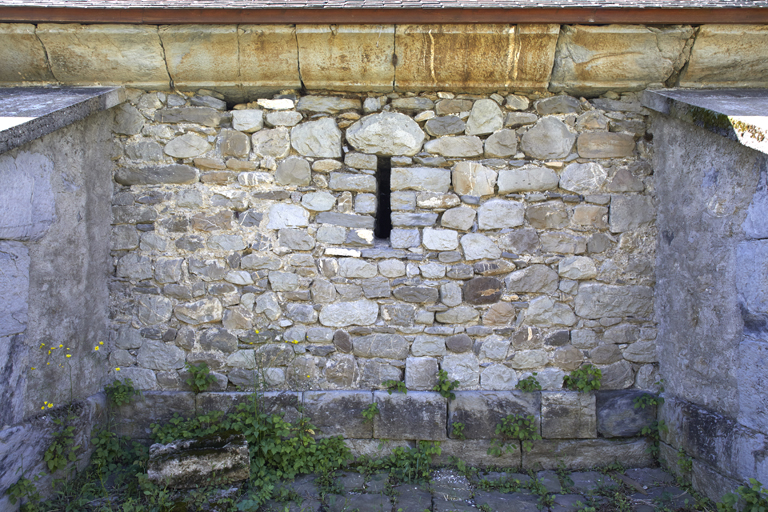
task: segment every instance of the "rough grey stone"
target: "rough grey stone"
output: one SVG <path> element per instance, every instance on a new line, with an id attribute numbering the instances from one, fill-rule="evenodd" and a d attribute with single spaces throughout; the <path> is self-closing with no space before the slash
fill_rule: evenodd
<path id="1" fill-rule="evenodd" d="M 441 364 L 441 369 L 447 372 L 449 380 L 459 380 L 461 388 L 469 388 L 478 386 L 479 382 L 480 372 L 479 362 L 476 356 L 471 353 L 465 353 L 461 354 L 449 354 L 443 357 Z"/>
<path id="2" fill-rule="evenodd" d="M 137 315 L 142 325 L 154 325 L 166 322 L 171 318 L 172 312 L 172 304 L 170 300 L 164 297 L 156 295 L 142 295 L 137 299 L 138 307 Z"/>
<path id="3" fill-rule="evenodd" d="M 286 126 L 291 127 L 297 125 L 303 118 L 302 113 L 291 111 L 271 111 L 267 113 L 266 120 L 267 124 L 271 126 Z"/>
<path id="4" fill-rule="evenodd" d="M 392 169 L 391 180 L 391 190 L 395 191 L 402 190 L 410 190 L 440 192 L 444 193 L 448 191 L 451 185 L 451 174 L 449 170 L 438 168 L 414 167 L 412 168 L 396 168 Z"/>
<path id="5" fill-rule="evenodd" d="M 309 212 L 300 206 L 289 204 L 275 204 L 270 207 L 268 215 L 269 221 L 266 227 L 268 229 L 275 229 L 301 227 L 308 226 Z"/>
<path id="6" fill-rule="evenodd" d="M 569 224 L 568 211 L 564 203 L 560 201 L 547 201 L 547 202 L 531 205 L 527 209 L 525 215 L 526 219 L 533 228 L 540 229 L 557 229 L 565 227 Z"/>
<path id="7" fill-rule="evenodd" d="M 242 132 L 251 133 L 255 132 L 263 128 L 263 111 L 254 109 L 246 109 L 242 110 L 232 110 L 232 125 L 234 129 Z"/>
<path id="8" fill-rule="evenodd" d="M 535 428 L 537 432 L 540 427 L 538 419 L 540 406 L 539 393 L 531 393 L 508 391 L 456 391 L 456 400 L 451 400 L 448 405 L 448 417 L 449 423 L 461 422 L 465 425 L 464 434 L 467 439 L 494 439 L 496 435 L 495 428 L 507 415 L 514 414 L 527 416 L 532 415 L 536 417 Z"/>
<path id="9" fill-rule="evenodd" d="M 391 216 L 393 226 L 430 226 L 434 225 L 437 219 L 438 215 L 433 213 L 409 214 L 405 213 L 392 213 Z"/>
<path id="10" fill-rule="evenodd" d="M 253 152 L 261 158 L 270 157 L 277 159 L 284 158 L 289 154 L 291 148 L 290 131 L 285 127 L 280 127 L 268 130 L 259 130 L 251 136 Z"/>
<path id="11" fill-rule="evenodd" d="M 652 465 L 652 459 L 647 450 L 648 442 L 645 438 L 626 440 L 589 439 L 569 440 L 546 439 L 535 442 L 532 451 L 523 454 L 523 468 L 538 469 L 542 467 L 556 470 L 559 464 L 563 464 L 572 469 L 590 469 L 597 466 L 618 462 L 625 466 L 646 467 Z"/>
<path id="12" fill-rule="evenodd" d="M 500 299 L 503 289 L 503 282 L 498 279 L 491 277 L 476 277 L 465 282 L 463 289 L 464 300 L 469 303 L 478 305 L 495 303 Z"/>
<path id="13" fill-rule="evenodd" d="M 361 152 L 383 156 L 393 156 L 402 155 L 413 156 L 420 151 L 425 137 L 424 133 L 415 121 L 404 114 L 389 112 L 383 112 L 364 117 L 349 127 L 346 132 L 347 141 L 357 150 Z"/>
<path id="14" fill-rule="evenodd" d="M 394 289 L 393 295 L 398 299 L 406 302 L 417 303 L 437 302 L 439 298 L 439 294 L 438 289 L 424 286 L 402 286 Z"/>
<path id="15" fill-rule="evenodd" d="M 437 359 L 430 357 L 408 357 L 406 361 L 405 380 L 406 386 L 409 390 L 424 391 L 432 390 L 437 383 L 438 364 Z"/>
<path id="16" fill-rule="evenodd" d="M 546 117 L 541 119 L 522 136 L 521 150 L 529 157 L 539 160 L 544 160 L 561 159 L 567 157 L 570 153 L 577 136 L 572 133 L 564 123 L 558 119 L 553 117 Z"/>
<path id="17" fill-rule="evenodd" d="M 538 116 L 536 114 L 525 112 L 511 112 L 506 115 L 504 126 L 508 128 L 516 128 L 522 126 L 533 124 L 538 120 Z"/>
<path id="18" fill-rule="evenodd" d="M 425 228 L 423 231 L 423 243 L 426 248 L 431 250 L 444 251 L 455 250 L 458 246 L 458 234 L 456 231 Z"/>
<path id="19" fill-rule="evenodd" d="M 479 317 L 478 311 L 469 306 L 456 306 L 458 307 L 451 308 L 446 311 L 436 313 L 435 318 L 438 322 L 446 324 L 461 324 L 471 322 L 475 320 Z"/>
<path id="20" fill-rule="evenodd" d="M 305 111 L 322 113 L 333 114 L 346 110 L 360 110 L 361 106 L 360 100 L 355 98 L 345 98 L 329 96 L 314 96 L 310 95 L 301 97 L 296 105 L 296 109 L 300 111 Z"/>
<path id="21" fill-rule="evenodd" d="M 352 302 L 341 302 L 328 305 L 323 307 L 319 316 L 319 320 L 322 325 L 333 327 L 342 327 L 352 325 L 369 325 L 374 323 L 378 316 L 379 306 L 374 302 L 363 300 Z"/>
<path id="22" fill-rule="evenodd" d="M 391 291 L 389 280 L 383 277 L 376 277 L 371 279 L 365 279 L 362 283 L 363 294 L 364 294 L 366 298 L 381 298 L 390 297 Z"/>
<path id="23" fill-rule="evenodd" d="M 493 199 L 484 203 L 478 210 L 478 224 L 481 229 L 497 229 L 520 226 L 524 221 L 525 209 L 523 205 L 517 202 L 498 199 Z"/>
<path id="24" fill-rule="evenodd" d="M 377 390 L 374 394 L 374 402 L 378 404 L 380 413 L 374 417 L 374 437 L 380 439 L 405 439 L 438 441 L 446 438 L 445 426 L 446 418 L 446 399 L 437 393 L 416 391 L 407 394 L 395 393 L 391 395 Z"/>
<path id="25" fill-rule="evenodd" d="M 434 102 L 428 98 L 421 97 L 415 96 L 417 97 L 399 98 L 392 100 L 391 105 L 393 109 L 404 110 L 429 110 L 434 108 Z"/>
<path id="26" fill-rule="evenodd" d="M 462 303 L 462 289 L 458 284 L 451 282 L 440 285 L 440 299 L 442 303 L 450 307 L 457 306 Z"/>
<path id="27" fill-rule="evenodd" d="M 190 303 L 179 304 L 174 307 L 174 313 L 177 318 L 183 322 L 193 325 L 221 321 L 223 314 L 223 308 L 220 301 L 214 297 L 210 299 L 204 299 Z"/>
<path id="28" fill-rule="evenodd" d="M 291 157 L 282 161 L 278 166 L 275 175 L 276 182 L 281 185 L 291 187 L 306 186 L 311 183 L 311 170 L 308 162 L 304 158 Z"/>
<path id="29" fill-rule="evenodd" d="M 452 180 L 454 191 L 460 195 L 467 195 L 482 196 L 494 194 L 497 176 L 496 172 L 476 162 L 466 161 L 460 161 L 454 167 L 452 173 Z"/>
<path id="30" fill-rule="evenodd" d="M 512 273 L 505 279 L 505 283 L 509 291 L 523 293 L 539 293 L 554 294 L 558 286 L 558 277 L 557 273 L 546 265 L 535 264 Z"/>
<path id="31" fill-rule="evenodd" d="M 316 215 L 316 222 L 322 224 L 329 224 L 353 228 L 360 228 L 373 229 L 375 221 L 374 217 L 359 215 L 345 214 L 330 212 L 322 212 Z"/>
<path id="32" fill-rule="evenodd" d="M 441 226 L 465 231 L 470 229 L 474 223 L 476 212 L 474 209 L 466 207 L 459 207 L 450 209 L 444 212 L 441 219 Z"/>
<path id="33" fill-rule="evenodd" d="M 653 291 L 651 287 L 637 285 L 617 286 L 592 283 L 585 283 L 580 285 L 574 304 L 577 315 L 584 318 L 621 317 L 629 316 L 648 317 L 653 313 Z"/>
<path id="34" fill-rule="evenodd" d="M 618 233 L 637 229 L 651 223 L 655 218 L 655 211 L 651 197 L 638 196 L 612 195 L 611 202 L 609 224 L 611 232 Z"/>
<path id="35" fill-rule="evenodd" d="M 278 233 L 278 244 L 282 247 L 287 247 L 294 250 L 307 251 L 315 247 L 315 240 L 304 231 L 296 229 L 280 229 Z"/>
<path id="36" fill-rule="evenodd" d="M 558 175 L 552 170 L 546 167 L 532 166 L 525 166 L 518 169 L 504 170 L 500 170 L 498 180 L 499 194 L 505 194 L 515 192 L 522 192 L 552 190 L 557 188 L 559 181 Z"/>
<path id="37" fill-rule="evenodd" d="M 484 337 L 480 342 L 479 358 L 484 359 L 488 359 L 500 361 L 506 358 L 511 343 L 510 339 L 495 335 Z"/>
<path id="38" fill-rule="evenodd" d="M 456 353 L 463 353 L 469 351 L 472 347 L 472 339 L 467 335 L 462 333 L 454 336 L 452 336 L 446 339 L 446 346 L 449 351 Z"/>
<path id="39" fill-rule="evenodd" d="M 455 135 L 465 132 L 466 123 L 458 117 L 454 116 L 439 116 L 426 121 L 425 125 L 425 129 L 430 136 L 437 137 L 448 135 Z"/>
<path id="40" fill-rule="evenodd" d="M 525 318 L 527 322 L 535 325 L 548 326 L 571 326 L 575 324 L 577 319 L 570 307 L 568 305 L 553 301 L 551 298 L 545 296 L 534 299 L 530 302 Z"/>
<path id="41" fill-rule="evenodd" d="M 483 389 L 492 390 L 514 390 L 518 382 L 517 373 L 512 369 L 503 364 L 494 363 L 484 369 L 481 374 L 480 384 Z"/>
<path id="42" fill-rule="evenodd" d="M 193 167 L 187 165 L 175 164 L 170 165 L 137 167 L 122 167 L 117 170 L 115 176 L 115 181 L 120 184 L 128 186 L 135 185 L 180 184 L 189 184 L 198 181 L 198 171 Z"/>
<path id="43" fill-rule="evenodd" d="M 632 156 L 635 148 L 634 136 L 626 133 L 615 133 L 598 131 L 582 133 L 579 137 L 577 143 L 577 149 L 580 157 L 585 158 L 619 158 Z"/>
<path id="44" fill-rule="evenodd" d="M 221 155 L 225 157 L 229 156 L 243 158 L 247 158 L 250 150 L 250 139 L 246 134 L 236 130 L 222 129 L 217 140 Z"/>
<path id="45" fill-rule="evenodd" d="M 329 185 L 332 190 L 336 190 L 356 192 L 376 192 L 376 181 L 375 176 L 348 173 L 332 172 L 330 176 L 330 183 Z"/>
<path id="46" fill-rule="evenodd" d="M 411 346 L 411 353 L 415 356 L 442 356 L 446 354 L 445 339 L 439 336 L 425 335 L 418 335 L 414 340 Z"/>
<path id="47" fill-rule="evenodd" d="M 487 137 L 485 144 L 485 156 L 492 158 L 503 158 L 515 155 L 517 151 L 517 136 L 515 131 L 510 129 L 502 129 Z"/>
<path id="48" fill-rule="evenodd" d="M 381 313 L 382 319 L 390 325 L 411 326 L 414 324 L 415 316 L 415 307 L 410 305 L 399 304 L 381 305 Z"/>
<path id="49" fill-rule="evenodd" d="M 594 262 L 591 258 L 580 256 L 573 256 L 562 259 L 558 265 L 558 273 L 560 277 L 570 279 L 578 280 L 591 279 L 597 277 L 597 270 Z"/>
<path id="50" fill-rule="evenodd" d="M 212 146 L 206 139 L 194 133 L 188 133 L 175 138 L 165 145 L 164 150 L 165 153 L 175 158 L 189 158 L 197 156 L 210 150 Z"/>
<path id="51" fill-rule="evenodd" d="M 489 259 L 498 259 L 501 255 L 501 250 L 496 246 L 492 240 L 484 235 L 477 233 L 470 233 L 463 236 L 460 241 L 464 254 L 466 260 Z"/>
<path id="52" fill-rule="evenodd" d="M 323 191 L 319 191 L 317 192 L 311 192 L 303 195 L 301 201 L 302 206 L 309 210 L 318 212 L 323 211 L 328 211 L 332 209 L 337 199 L 330 193 Z"/>
<path id="53" fill-rule="evenodd" d="M 543 99 L 536 102 L 535 107 L 539 115 L 543 116 L 555 114 L 559 114 L 578 113 L 580 110 L 580 104 L 579 100 L 573 97 L 565 95 L 560 95 Z"/>
<path id="54" fill-rule="evenodd" d="M 201 348 L 206 351 L 212 351 L 214 350 L 226 353 L 231 353 L 238 349 L 238 341 L 237 337 L 225 329 L 207 329 L 201 334 L 199 343 Z"/>
<path id="55" fill-rule="evenodd" d="M 377 207 L 377 200 L 375 194 L 370 194 L 358 193 L 355 198 L 355 213 L 360 214 L 375 214 Z"/>
<path id="56" fill-rule="evenodd" d="M 501 129 L 503 125 L 503 117 L 502 112 L 499 106 L 494 100 L 488 99 L 482 99 L 474 102 L 467 122 L 466 129 L 466 135 L 480 135 L 489 134 Z"/>
<path id="57" fill-rule="evenodd" d="M 151 340 L 145 340 L 138 352 L 138 362 L 141 367 L 156 370 L 170 370 L 183 368 L 185 363 L 185 352 L 181 349 L 172 344 L 168 344 L 161 341 Z"/>
<path id="58" fill-rule="evenodd" d="M 316 121 L 311 121 L 292 127 L 290 134 L 290 141 L 291 145 L 296 151 L 305 156 L 327 158 L 339 158 L 342 156 L 341 147 L 341 138 L 342 134 L 334 120 L 330 118 L 323 118 Z"/>
<path id="59" fill-rule="evenodd" d="M 144 256 L 141 256 L 135 253 L 129 253 L 118 260 L 117 271 L 117 276 L 126 278 L 137 281 L 139 280 L 151 278 L 153 276 L 150 259 Z"/>
<path id="60" fill-rule="evenodd" d="M 573 163 L 567 166 L 561 175 L 560 182 L 560 187 L 566 190 L 581 194 L 594 194 L 599 192 L 607 177 L 606 171 L 600 164 L 593 162 L 585 163 Z"/>
<path id="61" fill-rule="evenodd" d="M 129 135 L 135 135 L 140 133 L 144 125 L 144 118 L 140 112 L 134 106 L 127 103 L 124 103 L 115 108 L 115 122 L 112 128 L 113 131 L 118 134 Z"/>
<path id="62" fill-rule="evenodd" d="M 483 144 L 480 138 L 476 136 L 447 136 L 438 138 L 427 142 L 423 147 L 427 152 L 441 155 L 449 158 L 472 157 L 482 156 L 483 152 Z"/>
<path id="63" fill-rule="evenodd" d="M 540 235 L 539 240 L 541 245 L 541 249 L 545 252 L 572 254 L 578 254 L 586 251 L 586 239 L 581 236 L 576 236 L 566 232 L 545 232 Z"/>
<path id="64" fill-rule="evenodd" d="M 595 395 L 590 393 L 570 392 L 541 392 L 541 407 L 542 437 L 549 439 L 597 438 L 596 403 Z"/>
<path id="65" fill-rule="evenodd" d="M 352 278 L 374 278 L 377 274 L 377 265 L 357 258 L 342 258 L 338 260 L 339 264 L 339 274 L 341 277 Z"/>
<path id="66" fill-rule="evenodd" d="M 488 326 L 494 326 L 505 327 L 511 324 L 515 319 L 517 311 L 513 305 L 504 302 L 500 302 L 492 305 L 483 315 L 483 325 Z"/>

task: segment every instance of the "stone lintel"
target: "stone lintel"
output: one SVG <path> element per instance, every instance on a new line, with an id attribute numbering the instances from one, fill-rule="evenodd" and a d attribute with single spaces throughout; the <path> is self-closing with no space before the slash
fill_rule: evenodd
<path id="1" fill-rule="evenodd" d="M 12 87 L 0 89 L 0 154 L 39 138 L 103 110 L 109 109 L 125 101 L 125 93 L 123 87 Z"/>
<path id="2" fill-rule="evenodd" d="M 641 102 L 644 106 L 655 111 L 693 124 L 739 143 L 752 149 L 768 154 L 768 89 L 726 89 L 712 90 L 690 89 L 662 89 L 645 91 Z"/>

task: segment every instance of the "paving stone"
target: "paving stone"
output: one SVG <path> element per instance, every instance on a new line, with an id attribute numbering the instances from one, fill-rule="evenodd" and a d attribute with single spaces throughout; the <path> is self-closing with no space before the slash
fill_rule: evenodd
<path id="1" fill-rule="evenodd" d="M 385 471 L 381 471 L 374 473 L 367 478 L 366 479 L 366 491 L 370 493 L 384 492 L 389 482 L 389 473 Z"/>
<path id="2" fill-rule="evenodd" d="M 576 512 L 582 510 L 587 504 L 587 499 L 583 496 L 576 494 L 559 494 L 554 497 L 554 501 L 550 508 L 550 512 Z"/>
<path id="3" fill-rule="evenodd" d="M 475 491 L 475 502 L 478 507 L 485 506 L 490 507 L 490 510 L 497 511 L 536 512 L 540 510 L 538 504 L 538 498 L 534 496 L 526 495 L 520 493 L 504 494 L 497 492 Z"/>
<path id="4" fill-rule="evenodd" d="M 432 497 L 431 493 L 415 485 L 409 484 L 404 484 L 393 487 L 396 493 L 395 500 L 395 510 L 399 512 L 423 512 L 432 508 Z"/>
<path id="5" fill-rule="evenodd" d="M 569 491 L 578 494 L 590 494 L 600 489 L 616 488 L 618 484 L 610 477 L 594 471 L 588 471 L 586 472 L 573 472 L 569 474 L 571 484 Z"/>

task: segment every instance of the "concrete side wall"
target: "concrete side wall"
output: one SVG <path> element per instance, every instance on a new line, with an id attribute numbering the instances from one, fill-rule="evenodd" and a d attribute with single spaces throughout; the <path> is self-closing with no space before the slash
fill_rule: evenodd
<path id="1" fill-rule="evenodd" d="M 107 364 L 105 351 L 95 350 L 101 340 L 106 340 L 108 321 L 108 276 L 112 163 L 109 154 L 113 113 L 102 112 L 0 156 L 0 174 L 7 185 L 0 192 L 0 285 L 0 412 L 0 495 L 21 476 L 15 471 L 23 465 L 28 477 L 43 471 L 42 456 L 50 440 L 54 417 L 67 414 L 63 404 L 94 395 L 103 387 Z M 92 400 L 73 405 L 78 418 L 78 433 L 87 448 L 90 429 L 101 413 L 101 400 Z M 11 506 L 0 499 L 0 509 L 9 510 Z"/>
<path id="2" fill-rule="evenodd" d="M 768 287 L 766 246 L 768 242 L 764 227 L 768 221 L 768 206 L 766 202 L 766 156 L 691 124 L 661 116 L 654 116 L 651 129 L 655 143 L 654 165 L 659 203 L 657 220 L 658 224 L 656 306 L 659 325 L 658 347 L 661 373 L 670 397 L 661 411 L 671 430 L 665 439 L 672 452 L 681 447 L 695 458 L 694 481 L 701 489 L 715 495 L 732 487 L 717 484 L 718 479 L 734 483 L 749 478 L 768 479 L 768 465 L 764 459 L 768 422 L 766 418 L 765 373 L 768 344 L 768 309 L 765 299 Z M 676 456 L 670 456 L 672 466 L 676 464 Z"/>
<path id="3" fill-rule="evenodd" d="M 592 97 L 608 91 L 636 91 L 651 87 L 682 85 L 686 87 L 760 87 L 768 83 L 768 48 L 764 43 L 766 27 L 757 25 L 667 26 L 616 25 L 594 26 L 544 24 L 404 25 L 214 25 L 165 26 L 150 25 L 0 24 L 0 85 L 55 83 L 66 85 L 119 84 L 154 90 L 214 88 L 234 102 L 288 88 L 345 91 L 448 91 L 465 92 L 552 91 Z"/>

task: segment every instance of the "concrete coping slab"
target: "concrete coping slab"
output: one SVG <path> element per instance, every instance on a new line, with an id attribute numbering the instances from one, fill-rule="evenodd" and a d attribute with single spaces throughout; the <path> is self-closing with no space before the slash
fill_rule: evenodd
<path id="1" fill-rule="evenodd" d="M 60 129 L 96 113 L 113 107 L 125 101 L 125 90 L 121 87 L 13 87 L 0 89 L 0 154 Z"/>
<path id="2" fill-rule="evenodd" d="M 675 89 L 645 90 L 642 100 L 643 106 L 660 113 L 688 122 L 735 141 L 749 148 L 768 154 L 768 89 L 729 89 L 707 90 Z"/>

